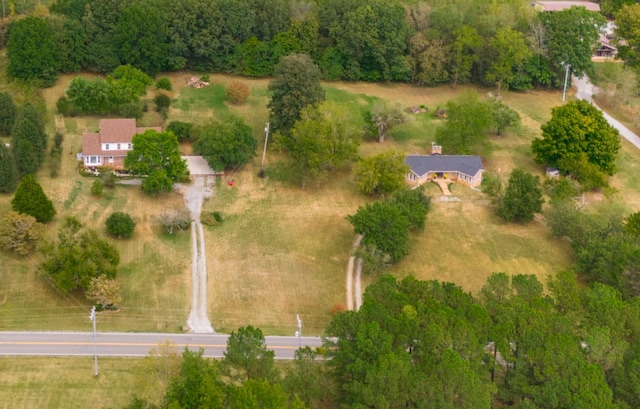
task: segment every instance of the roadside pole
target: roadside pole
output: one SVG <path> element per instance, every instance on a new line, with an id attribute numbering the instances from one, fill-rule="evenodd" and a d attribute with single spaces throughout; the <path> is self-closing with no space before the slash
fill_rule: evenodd
<path id="1" fill-rule="evenodd" d="M 94 350 L 94 376 L 98 378 L 98 365 L 97 346 L 97 342 L 96 321 L 96 308 L 97 307 L 93 306 L 91 312 L 90 318 L 93 324 L 93 328 Z"/>

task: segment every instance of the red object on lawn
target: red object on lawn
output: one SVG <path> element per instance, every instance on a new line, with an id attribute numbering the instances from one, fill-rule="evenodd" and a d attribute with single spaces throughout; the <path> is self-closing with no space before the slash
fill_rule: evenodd
<path id="1" fill-rule="evenodd" d="M 234 184 L 234 180 L 232 179 L 230 179 L 228 183 L 230 185 L 228 186 L 233 186 Z"/>

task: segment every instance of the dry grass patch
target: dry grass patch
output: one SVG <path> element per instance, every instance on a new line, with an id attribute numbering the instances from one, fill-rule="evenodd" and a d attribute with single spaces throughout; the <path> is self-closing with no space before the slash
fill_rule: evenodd
<path id="1" fill-rule="evenodd" d="M 354 212 L 362 201 L 349 187 L 345 176 L 339 176 L 325 186 L 304 190 L 275 181 L 257 178 L 257 168 L 250 167 L 234 175 L 235 184 L 232 188 L 224 184 L 218 186 L 213 198 L 205 204 L 204 211 L 220 211 L 225 219 L 222 224 L 207 230 L 210 317 L 215 329 L 229 331 L 246 324 L 257 325 L 268 333 L 292 334 L 295 329 L 295 314 L 301 314 L 306 334 L 320 334 L 328 321 L 332 305 L 344 302 L 345 269 L 354 233 L 344 216 Z"/>
<path id="2" fill-rule="evenodd" d="M 132 367 L 137 362 L 130 358 L 99 358 L 100 377 L 93 377 L 93 357 L 0 357 L 0 409 L 60 408 L 77 409 L 95 408 L 123 408 L 131 399 L 131 395 L 135 392 L 132 387 L 134 378 Z"/>
<path id="3" fill-rule="evenodd" d="M 434 279 L 451 282 L 460 285 L 466 290 L 476 293 L 485 283 L 488 276 L 494 272 L 506 272 L 510 274 L 534 274 L 544 283 L 548 275 L 569 267 L 572 261 L 570 246 L 566 242 L 552 238 L 544 222 L 537 219 L 525 225 L 509 224 L 503 223 L 493 215 L 489 203 L 482 194 L 463 187 L 454 185 L 454 194 L 460 198 L 460 202 L 440 202 L 436 195 L 432 202 L 432 208 L 428 216 L 425 231 L 414 237 L 410 255 L 392 269 L 400 275 L 411 274 L 422 280 Z"/>

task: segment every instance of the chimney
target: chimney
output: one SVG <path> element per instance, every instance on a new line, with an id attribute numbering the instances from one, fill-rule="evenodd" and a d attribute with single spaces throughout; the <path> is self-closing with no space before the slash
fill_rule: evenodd
<path id="1" fill-rule="evenodd" d="M 442 146 L 432 142 L 431 147 L 431 155 L 441 155 L 442 153 Z"/>

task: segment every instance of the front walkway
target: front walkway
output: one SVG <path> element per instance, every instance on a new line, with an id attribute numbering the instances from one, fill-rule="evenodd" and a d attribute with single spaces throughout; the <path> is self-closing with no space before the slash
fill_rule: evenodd
<path id="1" fill-rule="evenodd" d="M 452 194 L 449 189 L 448 184 L 446 179 L 443 179 L 437 178 L 432 180 L 437 183 L 441 189 L 443 193 L 444 196 L 451 196 Z"/>

